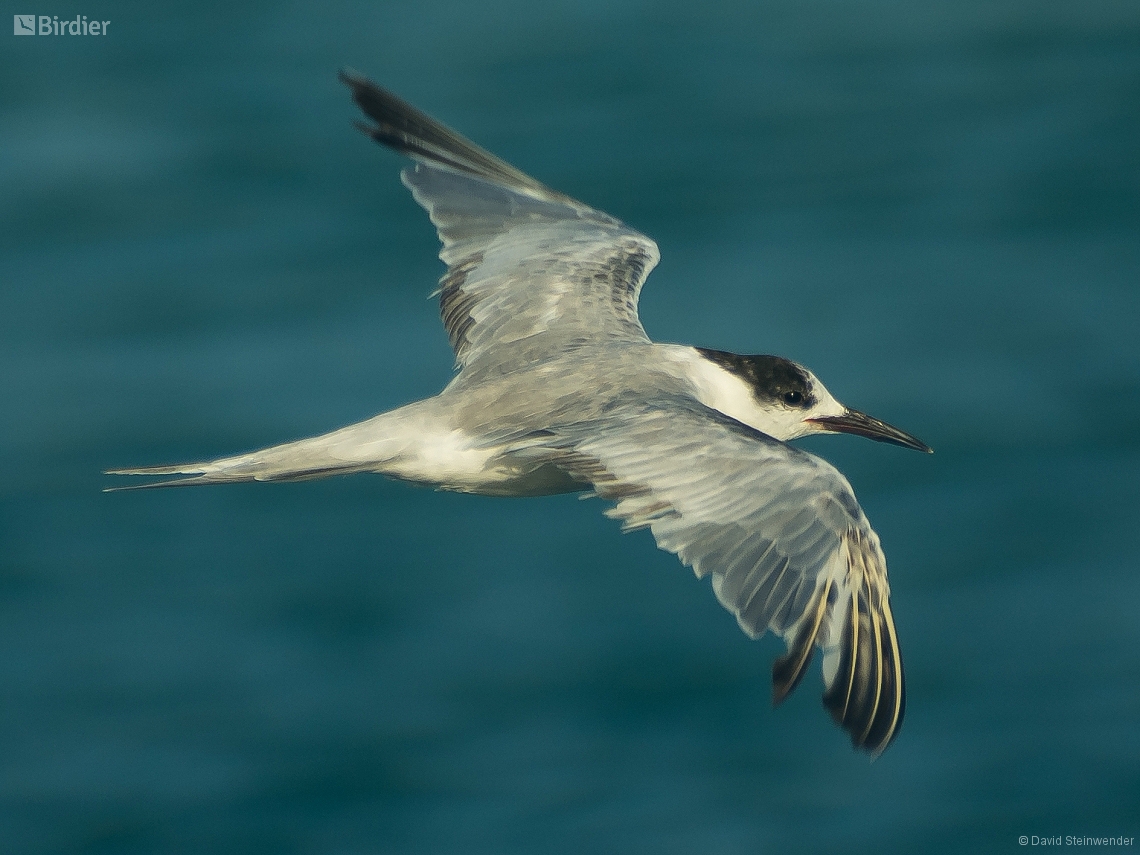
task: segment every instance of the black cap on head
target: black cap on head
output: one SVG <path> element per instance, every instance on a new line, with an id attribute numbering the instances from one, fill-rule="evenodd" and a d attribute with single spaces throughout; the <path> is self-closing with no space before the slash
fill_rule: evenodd
<path id="1" fill-rule="evenodd" d="M 701 355 L 728 371 L 738 376 L 751 386 L 758 399 L 779 402 L 791 407 L 800 408 L 810 407 L 816 401 L 808 375 L 802 367 L 783 357 L 767 355 L 743 355 L 708 349 L 696 348 Z"/>

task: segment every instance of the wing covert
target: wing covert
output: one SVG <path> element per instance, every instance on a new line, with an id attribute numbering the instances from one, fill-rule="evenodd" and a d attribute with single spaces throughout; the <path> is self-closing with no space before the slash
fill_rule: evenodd
<path id="1" fill-rule="evenodd" d="M 376 124 L 362 127 L 373 139 L 418 161 L 402 173 L 402 180 L 435 224 L 442 245 L 440 256 L 449 268 L 440 281 L 440 311 L 459 367 L 487 358 L 503 363 L 517 357 L 520 343 L 526 342 L 528 359 L 591 340 L 647 341 L 636 310 L 641 287 L 660 257 L 655 242 L 610 217 L 549 188 L 356 73 L 341 72 L 341 79 L 352 88 L 355 101 Z"/>
<path id="2" fill-rule="evenodd" d="M 823 460 L 770 438 L 693 401 L 672 398 L 620 406 L 603 421 L 554 429 L 561 439 L 561 465 L 574 477 L 592 483 L 598 495 L 617 502 L 606 514 L 621 520 L 625 530 L 649 528 L 661 549 L 674 553 L 700 577 L 710 576 L 715 594 L 752 638 L 772 630 L 785 639 L 789 650 L 773 665 L 773 699 L 778 704 L 793 690 L 809 666 L 815 646 L 823 649 L 824 704 L 857 746 L 877 755 L 888 746 L 901 724 L 905 702 L 904 675 L 890 605 L 885 560 L 878 541 L 844 476 Z"/>

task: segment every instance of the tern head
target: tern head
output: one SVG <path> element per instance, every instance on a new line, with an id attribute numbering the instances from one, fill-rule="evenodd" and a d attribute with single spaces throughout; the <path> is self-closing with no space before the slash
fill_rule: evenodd
<path id="1" fill-rule="evenodd" d="M 746 391 L 746 398 L 722 386 L 717 392 L 711 406 L 781 441 L 786 441 L 813 434 L 843 432 L 930 453 L 932 449 L 912 435 L 857 410 L 847 407 L 836 400 L 817 377 L 808 368 L 781 357 L 766 355 L 743 355 L 699 348 L 700 355 L 740 381 Z"/>

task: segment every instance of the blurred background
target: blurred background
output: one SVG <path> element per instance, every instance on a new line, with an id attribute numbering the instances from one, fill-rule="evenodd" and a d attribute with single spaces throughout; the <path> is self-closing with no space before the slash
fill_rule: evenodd
<path id="1" fill-rule="evenodd" d="M 817 853 L 1009 852 L 1020 835 L 1140 835 L 1140 577 L 1134 541 L 1140 509 L 1140 4 L 1120 2 L 637 2 L 203 3 L 175 11 L 149 3 L 60 4 L 9 11 L 110 20 L 106 37 L 6 37 L 0 56 L 0 848 L 4 853 Z M 356 112 L 335 71 L 356 67 L 545 182 L 623 219 L 660 242 L 663 259 L 642 296 L 644 326 L 655 339 L 791 357 L 813 368 L 840 399 L 915 433 L 938 450 L 932 457 L 844 436 L 803 443 L 847 473 L 885 546 L 909 682 L 907 718 L 897 742 L 874 764 L 854 751 L 820 706 L 818 667 L 780 710 L 770 709 L 769 666 L 781 643 L 748 641 L 708 588 L 643 533 L 622 537 L 599 501 L 492 499 L 431 492 L 375 477 L 107 495 L 101 469 L 215 457 L 326 431 L 435 392 L 450 378 L 452 357 L 429 295 L 441 270 L 433 230 L 396 178 L 401 161 L 351 128 Z"/>

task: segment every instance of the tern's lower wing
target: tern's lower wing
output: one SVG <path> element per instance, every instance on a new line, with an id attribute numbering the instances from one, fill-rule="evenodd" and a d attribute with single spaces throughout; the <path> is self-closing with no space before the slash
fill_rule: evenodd
<path id="1" fill-rule="evenodd" d="M 773 667 L 774 699 L 778 703 L 795 687 L 810 662 L 814 646 L 824 649 L 825 704 L 857 746 L 876 754 L 887 747 L 900 726 L 904 710 L 904 675 L 890 606 L 885 560 L 877 539 L 844 477 L 825 461 L 768 437 L 691 401 L 671 399 L 622 406 L 601 421 L 555 428 L 554 453 L 571 476 L 593 484 L 597 493 L 618 503 L 607 513 L 622 520 L 626 529 L 650 527 L 660 547 L 676 554 L 701 577 L 711 575 L 715 595 L 753 638 L 770 629 L 785 637 L 789 650 Z"/>
<path id="2" fill-rule="evenodd" d="M 459 365 L 466 366 L 484 358 L 497 362 L 518 361 L 523 350 L 529 360 L 579 341 L 647 341 L 636 311 L 641 286 L 660 257 L 655 242 L 608 216 L 545 186 L 360 75 L 344 71 L 340 78 L 351 87 L 357 104 L 377 124 L 363 127 L 375 140 L 413 158 L 418 163 L 401 174 L 419 204 L 427 210 L 443 245 L 440 256 L 449 268 L 440 283 L 440 311 Z"/>

